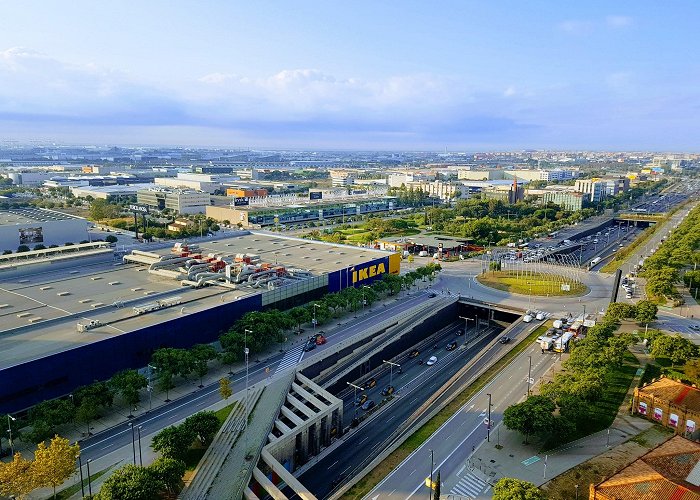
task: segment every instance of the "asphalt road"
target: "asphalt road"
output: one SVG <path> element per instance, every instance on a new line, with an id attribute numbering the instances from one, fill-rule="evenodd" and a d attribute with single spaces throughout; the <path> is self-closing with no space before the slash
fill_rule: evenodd
<path id="1" fill-rule="evenodd" d="M 95 460 L 119 449 L 125 446 L 131 446 L 131 422 L 136 426 L 142 426 L 141 435 L 145 436 L 159 431 L 163 428 L 176 423 L 192 414 L 205 409 L 220 401 L 219 384 L 215 382 L 195 391 L 190 394 L 159 407 L 143 415 L 94 435 L 80 441 L 82 458 Z M 321 356 L 324 350 L 332 347 L 334 343 L 357 334 L 369 325 L 387 319 L 424 302 L 427 296 L 423 291 L 407 297 L 390 306 L 378 308 L 363 318 L 327 335 L 328 343 L 318 347 L 310 353 L 303 353 L 300 345 L 295 348 L 298 358 L 291 357 L 294 365 L 304 356 Z M 267 378 L 266 367 L 273 372 L 281 362 L 289 362 L 290 356 L 285 359 L 286 353 L 278 353 L 252 366 L 249 373 L 249 384 L 252 385 Z M 231 375 L 233 394 L 245 390 L 245 371 Z"/>
<path id="2" fill-rule="evenodd" d="M 319 498 L 326 498 L 337 481 L 353 476 L 366 466 L 386 444 L 384 440 L 395 430 L 397 424 L 403 422 L 459 369 L 480 352 L 499 333 L 495 332 L 488 336 L 481 336 L 478 341 L 467 349 L 460 349 L 439 355 L 438 363 L 431 367 L 417 365 L 418 370 L 406 373 L 408 381 L 403 385 L 396 384 L 398 401 L 383 407 L 354 430 L 344 436 L 342 444 L 334 449 L 319 462 L 306 470 L 299 478 L 302 483 Z M 498 343 L 485 351 L 469 370 L 469 374 L 473 374 L 501 358 L 509 346 Z M 521 323 L 509 335 L 514 338 L 523 338 L 531 328 L 539 325 Z"/>
<path id="3" fill-rule="evenodd" d="M 542 354 L 539 348 L 534 344 L 522 353 L 472 398 L 415 451 L 408 457 L 364 498 L 375 500 L 380 499 L 407 499 L 417 494 L 428 494 L 425 479 L 430 476 L 431 458 L 430 450 L 433 450 L 434 470 L 440 469 L 442 482 L 447 486 L 455 484 L 464 471 L 466 462 L 474 449 L 487 439 L 487 429 L 489 394 L 491 394 L 491 417 L 492 431 L 490 437 L 491 441 L 497 441 L 498 432 L 494 429 L 502 420 L 502 412 L 510 405 L 519 401 L 525 397 L 527 392 L 528 356 L 532 356 L 532 364 L 531 377 L 534 385 L 551 367 L 557 359 L 557 354 L 548 353 Z M 465 496 L 464 492 L 452 492 L 446 487 L 442 493 Z M 489 490 L 485 485 L 480 494 Z"/>

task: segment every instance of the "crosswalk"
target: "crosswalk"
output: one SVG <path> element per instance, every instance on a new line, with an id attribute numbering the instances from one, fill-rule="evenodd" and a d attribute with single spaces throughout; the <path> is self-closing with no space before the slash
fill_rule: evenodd
<path id="1" fill-rule="evenodd" d="M 460 477 L 458 483 L 449 491 L 450 495 L 473 499 L 481 495 L 489 489 L 490 485 L 469 472 L 467 472 Z"/>
<path id="2" fill-rule="evenodd" d="M 276 368 L 275 374 L 277 374 L 294 367 L 297 365 L 300 359 L 303 352 L 304 344 L 301 344 L 289 350 L 285 355 Z"/>

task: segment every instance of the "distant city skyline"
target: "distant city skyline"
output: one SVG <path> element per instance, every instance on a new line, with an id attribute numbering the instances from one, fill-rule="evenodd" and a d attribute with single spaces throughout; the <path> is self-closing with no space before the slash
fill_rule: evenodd
<path id="1" fill-rule="evenodd" d="M 700 64 L 691 56 L 700 51 L 696 29 L 700 14 L 695 1 L 685 0 L 666 5 L 650 1 L 595 1 L 568 5 L 541 0 L 525 3 L 512 0 L 497 2 L 461 1 L 441 2 L 439 7 L 423 2 L 233 2 L 181 3 L 161 1 L 109 3 L 40 1 L 21 3 L 0 1 L 0 141 L 52 141 L 69 144 L 168 145 L 273 149 L 486 151 L 523 149 L 629 151 L 699 151 Z"/>

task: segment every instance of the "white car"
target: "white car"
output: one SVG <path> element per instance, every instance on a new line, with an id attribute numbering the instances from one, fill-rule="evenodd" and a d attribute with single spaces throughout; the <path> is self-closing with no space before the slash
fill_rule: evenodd
<path id="1" fill-rule="evenodd" d="M 545 316 L 543 312 L 538 312 L 535 317 L 535 319 L 539 321 L 544 320 Z"/>
<path id="2" fill-rule="evenodd" d="M 426 363 L 427 366 L 431 366 L 435 364 L 438 360 L 439 359 L 435 356 L 431 356 Z"/>
<path id="3" fill-rule="evenodd" d="M 532 316 L 528 314 L 523 317 L 523 321 L 527 323 L 531 322 L 533 319 L 533 317 Z"/>

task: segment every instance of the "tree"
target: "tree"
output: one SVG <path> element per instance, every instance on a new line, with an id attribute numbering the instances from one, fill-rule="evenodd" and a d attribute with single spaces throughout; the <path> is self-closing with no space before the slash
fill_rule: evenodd
<path id="1" fill-rule="evenodd" d="M 533 484 L 529 482 L 517 479 L 504 477 L 497 481 L 494 487 L 492 500 L 546 500 L 545 495 Z"/>
<path id="2" fill-rule="evenodd" d="M 131 409 L 139 403 L 140 399 L 140 390 L 144 388 L 148 385 L 148 381 L 146 377 L 142 375 L 135 370 L 125 370 L 114 375 L 108 382 L 108 386 L 121 396 L 129 406 L 130 410 L 129 416 L 132 416 Z"/>
<path id="3" fill-rule="evenodd" d="M 23 431 L 23 437 L 26 441 L 36 443 L 46 440 L 56 434 L 56 429 L 60 426 L 70 421 L 74 418 L 75 408 L 71 401 L 66 399 L 62 400 L 58 399 L 40 403 L 29 410 L 28 420 L 32 428 L 28 431 Z"/>
<path id="4" fill-rule="evenodd" d="M 89 210 L 89 214 L 91 219 L 99 221 L 101 220 L 115 218 L 118 214 L 119 210 L 117 206 L 109 203 L 106 199 L 96 199 L 91 202 Z"/>
<path id="5" fill-rule="evenodd" d="M 163 486 L 169 493 L 174 494 L 179 491 L 183 476 L 186 471 L 186 464 L 182 461 L 167 457 L 158 457 L 148 468 L 157 482 Z"/>
<path id="6" fill-rule="evenodd" d="M 159 493 L 166 488 L 150 467 L 141 467 L 130 464 L 119 469 L 106 480 L 102 486 L 98 496 L 99 500 L 153 500 L 157 498 Z"/>
<path id="7" fill-rule="evenodd" d="M 21 499 L 23 498 L 38 486 L 31 461 L 24 459 L 18 451 L 14 456 L 12 461 L 7 463 L 0 461 L 0 493 L 4 496 L 14 496 Z"/>
<path id="8" fill-rule="evenodd" d="M 635 319 L 640 323 L 648 323 L 652 322 L 657 319 L 657 315 L 658 309 L 657 305 L 650 301 L 646 300 L 641 300 L 636 305 L 636 312 Z"/>
<path id="9" fill-rule="evenodd" d="M 635 305 L 618 302 L 609 304 L 606 315 L 615 319 L 623 319 L 632 318 L 636 317 L 636 309 Z"/>
<path id="10" fill-rule="evenodd" d="M 208 362 L 218 358 L 218 354 L 215 348 L 209 344 L 196 344 L 189 350 L 194 359 L 194 371 L 200 379 L 199 387 L 203 388 L 203 378 L 208 372 Z"/>
<path id="11" fill-rule="evenodd" d="M 160 370 L 157 377 L 156 384 L 159 390 L 166 392 L 166 398 L 165 402 L 169 402 L 169 391 L 175 387 L 173 380 L 174 374 L 169 370 Z"/>
<path id="12" fill-rule="evenodd" d="M 233 391 L 232 393 L 231 382 L 228 377 L 224 377 L 219 380 L 219 392 L 222 398 L 222 399 L 226 400 L 232 396 Z"/>
<path id="13" fill-rule="evenodd" d="M 211 441 L 221 425 L 218 418 L 214 412 L 210 411 L 202 411 L 188 417 L 183 424 L 188 430 L 198 437 L 203 444 Z"/>
<path id="14" fill-rule="evenodd" d="M 529 435 L 543 433 L 547 432 L 553 424 L 554 420 L 555 403 L 550 399 L 544 396 L 535 395 L 530 397 L 521 403 L 510 406 L 504 412 L 503 422 L 508 428 L 525 434 L 525 443 L 528 444 L 528 439 Z"/>
<path id="15" fill-rule="evenodd" d="M 77 407 L 75 413 L 76 420 L 87 425 L 87 435 L 90 436 L 90 423 L 94 420 L 99 417 L 101 409 L 112 406 L 114 394 L 106 382 L 95 382 L 93 384 L 79 388 L 73 394 L 73 398 Z"/>
<path id="16" fill-rule="evenodd" d="M 177 459 L 182 459 L 190 446 L 194 440 L 195 436 L 193 432 L 183 424 L 179 426 L 170 426 L 165 428 L 153 437 L 151 445 L 152 448 L 166 457 Z"/>
<path id="17" fill-rule="evenodd" d="M 39 443 L 34 455 L 36 456 L 32 466 L 38 487 L 52 487 L 54 499 L 56 496 L 56 488 L 76 472 L 76 459 L 79 455 L 80 449 L 79 444 L 71 445 L 68 439 L 56 435 L 50 442 L 48 446 L 43 442 Z"/>
<path id="18" fill-rule="evenodd" d="M 656 339 L 653 344 L 651 350 L 651 355 L 655 357 L 661 357 L 670 359 L 674 368 L 677 363 L 682 363 L 697 355 L 697 348 L 690 340 L 683 338 L 678 335 L 672 337 L 665 335 Z"/>
<path id="19" fill-rule="evenodd" d="M 20 253 L 29 252 L 30 250 L 29 246 L 25 245 L 19 245 L 17 249 L 17 253 Z"/>
<path id="20" fill-rule="evenodd" d="M 297 331 L 301 331 L 301 324 L 310 321 L 311 317 L 307 308 L 301 307 L 295 307 L 286 312 L 287 314 L 297 326 Z"/>
<path id="21" fill-rule="evenodd" d="M 119 240 L 118 239 L 116 236 L 112 235 L 108 235 L 107 237 L 106 235 L 105 241 L 111 243 L 115 243 Z"/>

